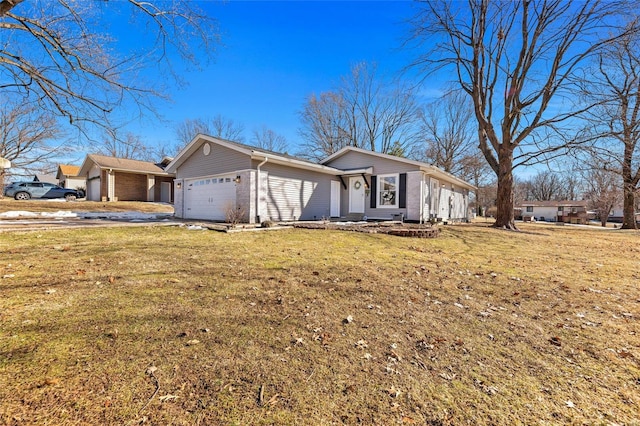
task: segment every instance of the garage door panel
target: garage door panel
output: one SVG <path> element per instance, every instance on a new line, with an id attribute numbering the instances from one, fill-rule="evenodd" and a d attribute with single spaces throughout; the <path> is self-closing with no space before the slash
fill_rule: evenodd
<path id="1" fill-rule="evenodd" d="M 236 184 L 232 176 L 217 176 L 204 178 L 187 180 L 185 184 L 186 189 L 185 194 L 185 218 L 194 219 L 217 220 L 226 220 L 226 212 L 229 206 L 235 207 L 236 197 Z"/>

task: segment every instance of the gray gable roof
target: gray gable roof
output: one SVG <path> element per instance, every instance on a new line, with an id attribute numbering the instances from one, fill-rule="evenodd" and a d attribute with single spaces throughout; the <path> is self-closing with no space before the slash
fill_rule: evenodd
<path id="1" fill-rule="evenodd" d="M 202 142 L 214 143 L 245 154 L 253 159 L 260 160 L 267 159 L 270 163 L 283 164 L 292 167 L 313 170 L 334 175 L 341 174 L 340 170 L 313 162 L 305 159 L 287 154 L 280 153 L 240 143 L 206 135 L 198 134 L 194 138 L 169 164 L 166 168 L 168 172 L 175 173 L 178 167 L 201 146 Z"/>
<path id="2" fill-rule="evenodd" d="M 409 159 L 352 147 L 346 147 L 335 153 L 319 163 L 314 162 L 287 154 L 279 153 L 248 145 L 202 134 L 198 134 L 169 164 L 165 169 L 171 173 L 176 173 L 177 169 L 205 142 L 214 143 L 245 154 L 253 159 L 261 161 L 266 160 L 271 163 L 280 164 L 296 168 L 312 170 L 337 176 L 352 173 L 368 173 L 367 166 L 357 165 L 349 170 L 330 166 L 331 161 L 351 151 L 359 152 L 366 155 L 380 157 L 388 160 L 410 165 L 414 168 L 434 177 L 450 182 L 470 190 L 476 190 L 474 186 L 459 178 L 432 165 Z"/>
<path id="3" fill-rule="evenodd" d="M 464 188 L 471 190 L 476 190 L 476 187 L 461 179 L 437 167 L 430 164 L 418 161 L 383 153 L 376 152 L 360 148 L 347 146 L 343 148 L 321 161 L 321 164 L 328 164 L 337 159 L 351 152 L 354 152 L 369 156 L 381 158 L 386 160 L 411 166 L 412 167 L 436 178 L 451 182 Z"/>

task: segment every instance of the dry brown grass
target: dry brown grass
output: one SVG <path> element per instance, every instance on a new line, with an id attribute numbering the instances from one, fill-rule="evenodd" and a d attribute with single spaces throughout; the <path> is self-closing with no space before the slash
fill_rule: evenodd
<path id="1" fill-rule="evenodd" d="M 539 225 L 523 225 L 523 233 L 500 231 L 477 225 L 445 227 L 440 238 L 427 240 L 335 231 L 287 230 L 228 234 L 172 228 L 64 230 L 2 235 L 0 242 L 0 412 L 0 424 L 14 424 L 428 424 L 510 425 L 515 424 L 640 424 L 640 313 L 638 232 L 587 230 Z"/>
<path id="2" fill-rule="evenodd" d="M 111 202 L 100 202 L 80 200 L 69 202 L 61 200 L 35 200 L 19 201 L 6 197 L 0 197 L 0 213 L 10 211 L 23 211 L 46 212 L 66 211 L 89 212 L 118 212 L 135 211 L 147 213 L 173 213 L 173 206 L 169 204 L 146 202 L 129 202 L 125 201 Z"/>

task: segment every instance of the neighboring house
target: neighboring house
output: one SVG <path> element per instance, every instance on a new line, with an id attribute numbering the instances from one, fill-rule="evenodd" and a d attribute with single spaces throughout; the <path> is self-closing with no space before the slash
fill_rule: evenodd
<path id="1" fill-rule="evenodd" d="M 623 206 L 619 205 L 613 208 L 609 215 L 608 222 L 618 223 L 622 223 L 624 214 L 623 210 Z M 635 212 L 636 222 L 640 222 L 640 212 Z"/>
<path id="2" fill-rule="evenodd" d="M 70 188 L 75 189 L 82 188 L 86 188 L 86 178 L 79 176 L 80 167 L 71 165 L 59 165 L 56 177 L 58 181 L 58 185 L 64 188 Z"/>
<path id="3" fill-rule="evenodd" d="M 198 135 L 185 147 L 167 167 L 167 171 L 175 174 L 175 215 L 182 218 L 227 221 L 231 215 L 240 215 L 243 222 L 317 220 L 324 218 L 375 219 L 383 220 L 400 219 L 422 222 L 432 219 L 446 221 L 454 220 L 465 221 L 469 218 L 469 192 L 475 187 L 431 165 L 398 157 L 350 147 L 345 148 L 327 158 L 319 164 L 294 157 L 204 135 Z"/>
<path id="4" fill-rule="evenodd" d="M 51 174 L 37 174 L 32 176 L 34 177 L 30 180 L 37 182 L 41 182 L 52 183 L 57 185 L 58 181 L 55 175 Z"/>
<path id="5" fill-rule="evenodd" d="M 530 220 L 553 222 L 576 223 L 586 224 L 589 219 L 587 209 L 587 201 L 583 200 L 574 201 L 572 200 L 564 200 L 560 201 L 525 201 L 518 204 L 515 208 L 516 212 L 515 215 L 525 221 L 532 221 Z"/>
<path id="6" fill-rule="evenodd" d="M 174 175 L 165 171 L 160 165 L 149 162 L 105 156 L 90 153 L 85 159 L 77 174 L 86 179 L 86 199 L 93 201 L 151 201 L 172 203 L 173 199 L 173 183 Z"/>

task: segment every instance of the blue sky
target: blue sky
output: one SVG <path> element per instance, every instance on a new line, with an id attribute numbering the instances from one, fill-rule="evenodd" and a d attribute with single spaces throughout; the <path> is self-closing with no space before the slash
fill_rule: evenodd
<path id="1" fill-rule="evenodd" d="M 412 53 L 400 49 L 402 42 L 409 32 L 405 21 L 412 16 L 414 4 L 408 1 L 235 1 L 223 2 L 201 2 L 200 6 L 218 20 L 222 38 L 214 59 L 200 71 L 190 70 L 183 77 L 190 84 L 185 88 L 175 88 L 171 90 L 172 103 L 157 103 L 158 109 L 168 122 L 159 125 L 156 120 L 150 119 L 130 125 L 130 130 L 140 135 L 146 143 L 171 145 L 174 141 L 174 125 L 188 118 L 211 117 L 218 114 L 245 125 L 245 138 L 249 141 L 253 129 L 265 126 L 287 138 L 292 152 L 298 143 L 299 113 L 308 95 L 329 90 L 339 81 L 340 77 L 349 74 L 351 65 L 361 61 L 377 63 L 379 74 L 395 75 L 410 61 Z M 136 42 L 121 34 L 122 42 Z"/>

